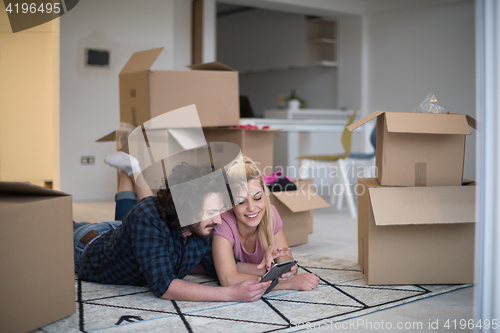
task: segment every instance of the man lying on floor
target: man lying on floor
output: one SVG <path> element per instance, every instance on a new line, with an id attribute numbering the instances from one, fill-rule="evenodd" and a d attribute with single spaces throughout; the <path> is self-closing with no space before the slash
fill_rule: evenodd
<path id="1" fill-rule="evenodd" d="M 108 284 L 147 285 L 154 294 L 162 299 L 194 301 L 237 301 L 252 302 L 261 298 L 271 282 L 259 283 L 260 280 L 247 280 L 229 287 L 220 287 L 204 285 L 181 280 L 190 273 L 216 275 L 212 257 L 211 240 L 214 226 L 221 223 L 220 214 L 224 209 L 223 194 L 226 190 L 225 184 L 214 181 L 182 186 L 182 193 L 176 192 L 176 204 L 185 204 L 193 219 L 200 222 L 181 227 L 172 196 L 171 190 L 168 184 L 153 197 L 151 190 L 138 187 L 133 179 L 134 166 L 128 154 L 118 152 L 111 155 L 106 159 L 107 163 L 120 169 L 119 189 L 115 198 L 116 204 L 115 221 L 98 223 L 74 223 L 75 271 L 82 280 Z M 170 185 L 179 184 L 199 178 L 212 172 L 211 166 L 199 167 L 186 164 L 182 164 L 174 168 L 169 179 Z"/>

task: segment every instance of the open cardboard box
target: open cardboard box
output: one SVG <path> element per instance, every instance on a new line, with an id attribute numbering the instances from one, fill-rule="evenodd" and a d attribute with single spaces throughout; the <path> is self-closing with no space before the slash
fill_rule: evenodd
<path id="1" fill-rule="evenodd" d="M 281 129 L 265 129 L 259 130 L 235 128 L 208 128 L 204 127 L 203 131 L 207 142 L 230 142 L 239 146 L 243 154 L 251 158 L 262 172 L 270 175 L 273 171 L 273 150 L 274 138 Z M 215 143 L 212 148 L 216 153 L 219 148 L 220 147 Z"/>
<path id="2" fill-rule="evenodd" d="M 264 129 L 260 130 L 222 127 L 204 127 L 203 132 L 207 143 L 215 143 L 213 147 L 216 153 L 221 146 L 216 144 L 219 142 L 229 142 L 237 144 L 240 148 L 243 154 L 251 158 L 257 165 L 261 171 L 269 174 L 273 172 L 273 152 L 274 138 L 281 129 Z M 98 142 L 115 141 L 116 136 L 114 132 L 96 141 Z M 119 149 L 129 154 L 128 144 Z M 168 129 L 161 134 L 168 135 Z M 176 136 L 175 140 L 179 139 Z"/>
<path id="3" fill-rule="evenodd" d="M 198 118 L 197 106 L 189 105 L 154 118 L 145 122 L 142 127 L 134 129 L 128 138 L 124 151 L 132 154 L 138 161 L 144 172 L 160 175 L 156 177 L 146 177 L 152 188 L 158 188 L 164 175 L 169 174 L 177 157 L 181 158 L 178 162 L 190 160 L 183 154 L 201 147 L 205 147 L 209 144 L 213 155 L 221 158 L 228 154 L 235 157 L 241 152 L 252 159 L 263 172 L 271 173 L 273 168 L 273 139 L 280 129 L 252 129 L 221 127 L 201 127 Z M 150 171 L 146 171 L 149 166 L 167 158 L 168 158 L 165 173 L 161 170 L 157 171 L 156 167 Z M 108 136 L 109 140 L 116 138 L 114 134 Z M 233 152 L 235 146 L 239 147 L 237 152 Z M 180 126 L 176 127 L 177 122 Z"/>
<path id="4" fill-rule="evenodd" d="M 192 70 L 150 70 L 151 67 L 164 48 L 158 48 L 134 53 L 119 74 L 120 121 L 136 126 L 140 126 L 149 120 L 170 111 L 194 104 L 196 105 L 200 121 L 202 126 L 239 126 L 239 91 L 238 72 L 228 66 L 215 62 L 190 66 Z M 116 140 L 116 136 L 113 132 L 97 140 L 99 142 Z"/>
<path id="5" fill-rule="evenodd" d="M 72 197 L 65 193 L 33 185 L 28 183 L 0 182 L 0 226 L 2 230 L 0 234 L 0 264 L 1 268 L 0 291 L 0 331 L 10 333 L 31 331 L 75 313 L 75 293 L 72 221 Z"/>
<path id="6" fill-rule="evenodd" d="M 384 186 L 460 186 L 462 183 L 465 147 L 465 136 L 471 134 L 469 126 L 475 128 L 475 120 L 469 116 L 461 114 L 433 114 L 421 113 L 376 111 L 347 127 L 351 131 L 377 117 L 377 134 L 376 165 L 380 184 Z"/>
<path id="7" fill-rule="evenodd" d="M 291 181 L 299 188 L 309 188 L 314 187 L 314 180 L 311 178 L 306 178 L 300 179 L 296 178 L 292 178 Z M 313 210 L 310 210 L 308 214 L 308 232 L 309 234 L 313 232 L 313 220 L 314 214 Z"/>
<path id="8" fill-rule="evenodd" d="M 271 192 L 270 197 L 271 202 L 276 208 L 283 222 L 283 230 L 289 246 L 301 244 L 308 242 L 308 235 L 312 227 L 312 213 L 314 209 L 329 207 L 330 205 L 318 194 L 308 186 L 312 182 L 308 180 L 292 180 L 292 181 L 297 185 L 298 191 L 276 192 Z"/>
<path id="9" fill-rule="evenodd" d="M 360 193 L 358 200 L 358 261 L 368 285 L 419 284 L 452 284 L 473 283 L 474 260 L 475 202 L 475 186 L 439 187 L 382 187 L 376 178 L 358 178 Z"/>

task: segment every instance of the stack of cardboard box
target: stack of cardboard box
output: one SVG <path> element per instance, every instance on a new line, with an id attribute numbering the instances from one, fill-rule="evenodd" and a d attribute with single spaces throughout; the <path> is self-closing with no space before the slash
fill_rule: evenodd
<path id="1" fill-rule="evenodd" d="M 458 114 L 437 114 L 377 111 L 348 127 L 350 131 L 377 117 L 377 141 L 376 154 L 377 178 L 359 179 L 356 191 L 358 195 L 358 261 L 368 284 L 448 284 L 473 283 L 474 253 L 475 187 L 472 182 L 463 180 L 465 136 L 471 133 L 469 127 L 475 128 L 475 120 L 469 116 Z"/>
<path id="2" fill-rule="evenodd" d="M 170 111 L 195 104 L 206 141 L 210 143 L 229 142 L 238 144 L 243 154 L 254 160 L 261 170 L 269 175 L 273 170 L 273 143 L 277 130 L 264 129 L 260 130 L 240 128 L 238 71 L 217 62 L 190 66 L 192 71 L 160 70 L 149 70 L 164 48 L 159 48 L 134 53 L 119 74 L 120 112 L 120 121 L 136 126 L 140 126 L 149 120 Z M 319 203 L 321 197 L 299 192 L 304 196 L 300 201 L 297 194 L 293 200 L 284 200 L 278 209 L 280 214 L 291 216 L 292 212 L 303 213 L 299 223 L 296 216 L 292 219 L 296 222 L 288 223 L 288 218 L 284 219 L 284 230 L 291 246 L 306 242 L 309 229 L 309 217 L 303 214 L 324 205 Z M 99 142 L 116 140 L 116 133 L 113 132 L 98 140 Z M 297 200 L 305 203 L 298 212 L 294 207 Z M 215 151 L 223 146 L 214 144 Z M 121 150 L 129 152 L 126 144 Z"/>

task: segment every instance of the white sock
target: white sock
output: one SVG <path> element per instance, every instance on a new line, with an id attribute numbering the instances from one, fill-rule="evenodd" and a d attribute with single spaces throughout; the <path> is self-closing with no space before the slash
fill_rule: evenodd
<path id="1" fill-rule="evenodd" d="M 104 162 L 109 165 L 115 167 L 126 172 L 129 176 L 136 172 L 140 171 L 139 163 L 136 158 L 128 154 L 121 151 L 118 151 L 105 158 Z"/>

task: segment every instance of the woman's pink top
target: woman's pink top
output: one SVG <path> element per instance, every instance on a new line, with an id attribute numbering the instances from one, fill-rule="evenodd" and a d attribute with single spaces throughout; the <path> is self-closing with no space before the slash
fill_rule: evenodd
<path id="1" fill-rule="evenodd" d="M 259 264 L 263 259 L 265 251 L 262 250 L 259 243 L 258 236 L 256 238 L 256 247 L 253 253 L 248 253 L 239 237 L 236 224 L 236 218 L 232 210 L 229 210 L 221 215 L 222 223 L 214 227 L 214 234 L 223 237 L 229 241 L 233 248 L 234 257 L 243 262 Z M 275 227 L 274 234 L 278 233 L 281 230 L 283 223 L 275 207 L 271 205 L 274 214 L 276 226 Z"/>

